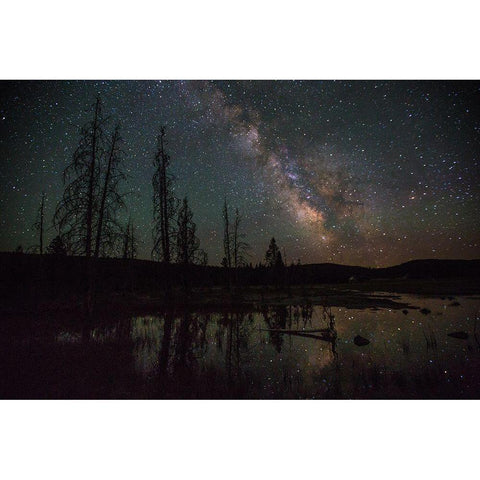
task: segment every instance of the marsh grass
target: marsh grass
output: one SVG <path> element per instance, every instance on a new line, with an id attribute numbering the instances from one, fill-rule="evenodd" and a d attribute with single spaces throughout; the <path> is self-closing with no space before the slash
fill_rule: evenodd
<path id="1" fill-rule="evenodd" d="M 428 329 L 422 328 L 423 335 L 426 343 L 426 346 L 427 350 L 437 350 L 437 340 L 436 335 L 433 329 L 429 323 L 426 328 Z"/>
<path id="2" fill-rule="evenodd" d="M 400 344 L 404 355 L 408 356 L 410 353 L 410 339 L 408 338 L 403 337 L 400 341 Z"/>

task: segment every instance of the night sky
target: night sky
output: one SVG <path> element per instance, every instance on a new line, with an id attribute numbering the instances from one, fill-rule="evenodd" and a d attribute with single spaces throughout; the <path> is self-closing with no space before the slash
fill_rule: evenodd
<path id="1" fill-rule="evenodd" d="M 90 107 L 99 93 L 104 103 L 104 113 L 120 122 L 126 146 L 126 168 L 129 178 L 124 190 L 132 191 L 123 220 L 131 214 L 139 239 L 139 258 L 150 258 L 151 238 L 153 158 L 160 126 L 166 125 L 172 173 L 176 176 L 176 197 L 188 195 L 202 247 L 207 251 L 210 264 L 219 264 L 222 257 L 222 207 L 224 196 L 232 207 L 239 207 L 253 264 L 262 259 L 273 235 L 289 262 L 300 259 L 302 263 L 330 262 L 371 266 L 387 266 L 418 258 L 480 258 L 480 82 L 406 81 L 104 81 L 40 81 L 14 82 L 0 81 L 0 106 L 1 212 L 0 251 L 13 251 L 20 243 L 25 249 L 37 243 L 33 226 L 43 189 L 47 195 L 47 219 L 49 223 L 63 190 L 62 173 L 77 146 L 80 126 L 92 118 Z M 55 234 L 53 228 L 46 233 L 47 245 Z"/>

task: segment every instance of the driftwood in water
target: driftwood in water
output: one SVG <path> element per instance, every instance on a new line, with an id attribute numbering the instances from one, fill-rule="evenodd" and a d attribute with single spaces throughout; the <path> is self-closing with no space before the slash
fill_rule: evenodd
<path id="1" fill-rule="evenodd" d="M 456 331 L 458 332 L 453 332 L 446 334 L 449 336 L 454 338 L 463 339 L 468 339 L 468 333 L 464 331 Z"/>
<path id="2" fill-rule="evenodd" d="M 324 329 L 319 329 L 299 330 L 278 329 L 260 329 L 260 331 L 266 331 L 274 333 L 296 334 L 299 333 L 326 333 L 330 332 L 330 329 L 326 328 Z"/>
<path id="3" fill-rule="evenodd" d="M 266 331 L 272 333 L 279 333 L 291 335 L 298 336 L 331 342 L 337 337 L 330 329 L 308 330 L 293 330 L 271 329 L 260 329 L 260 331 Z M 321 333 L 324 335 L 315 335 L 311 333 Z"/>
<path id="4" fill-rule="evenodd" d="M 299 336 L 303 337 L 310 338 L 331 342 L 336 338 L 336 335 L 327 334 L 321 335 L 317 335 L 302 333 L 288 333 L 291 335 Z"/>

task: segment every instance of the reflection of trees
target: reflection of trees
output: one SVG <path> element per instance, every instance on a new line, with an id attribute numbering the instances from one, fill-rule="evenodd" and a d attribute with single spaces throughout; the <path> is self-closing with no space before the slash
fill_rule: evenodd
<path id="1" fill-rule="evenodd" d="M 269 329 L 273 330 L 284 329 L 286 328 L 287 320 L 287 315 L 288 311 L 286 306 L 276 306 L 272 307 L 262 306 L 262 312 L 263 318 Z M 271 342 L 279 353 L 281 352 L 283 341 L 283 334 L 278 332 L 269 332 Z"/>
<path id="2" fill-rule="evenodd" d="M 68 362 L 68 369 L 59 369 L 65 371 L 59 377 L 62 384 L 62 397 L 69 398 L 134 398 L 142 395 L 143 383 L 137 373 L 135 366 L 136 353 L 133 338 L 133 332 L 134 320 L 127 314 L 114 317 L 96 315 L 91 316 L 86 314 L 81 325 L 81 333 L 80 342 L 69 343 L 63 346 L 71 356 L 61 356 L 62 362 Z"/>
<path id="3" fill-rule="evenodd" d="M 124 318 L 120 319 L 116 326 L 116 336 L 118 341 L 125 342 L 130 342 L 132 333 L 132 320 L 129 316 L 128 318 Z"/>
<path id="4" fill-rule="evenodd" d="M 208 330 L 211 316 L 184 311 L 180 317 L 165 313 L 159 340 L 157 390 L 159 397 L 180 398 L 200 397 L 225 398 L 242 398 L 248 395 L 257 376 L 257 368 L 264 369 L 262 365 L 249 365 L 248 360 L 252 346 L 252 334 L 256 331 L 254 315 L 240 312 L 234 313 L 227 312 L 215 317 L 214 325 Z M 308 304 L 295 306 L 264 306 L 262 310 L 264 320 L 269 330 L 269 342 L 275 351 L 287 356 L 282 363 L 282 368 L 286 368 L 284 376 L 287 382 L 291 380 L 290 361 L 296 364 L 298 353 L 295 347 L 291 349 L 291 357 L 285 351 L 288 342 L 300 336 L 330 342 L 333 356 L 337 358 L 335 320 L 329 309 L 324 310 L 326 325 L 317 327 L 318 321 L 323 317 L 320 309 L 313 323 L 312 307 Z M 209 343 L 216 344 L 215 352 L 208 352 Z M 253 379 L 248 377 L 251 367 L 255 372 Z M 318 349 L 318 342 L 313 343 L 311 349 Z M 316 331 L 309 328 L 312 322 Z M 288 334 L 288 340 L 283 338 Z"/>
<path id="5" fill-rule="evenodd" d="M 330 306 L 322 305 L 323 310 L 322 314 L 323 318 L 328 324 L 328 335 L 330 339 L 332 351 L 335 361 L 338 357 L 338 354 L 336 350 L 337 336 L 337 332 L 335 322 L 335 317 Z"/>
<path id="6" fill-rule="evenodd" d="M 218 321 L 215 337 L 217 348 L 220 352 L 225 351 L 225 362 L 228 384 L 228 388 L 230 392 L 234 384 L 241 390 L 242 366 L 242 354 L 248 351 L 250 339 L 253 328 L 254 319 L 252 314 L 238 313 L 231 314 L 225 313 Z M 238 395 L 242 394 L 239 390 Z"/>
<path id="7" fill-rule="evenodd" d="M 279 354 L 282 348 L 284 335 L 288 334 L 290 339 L 292 335 L 327 341 L 332 344 L 332 353 L 336 359 L 337 354 L 336 350 L 337 334 L 335 323 L 335 318 L 330 307 L 326 306 L 322 306 L 323 310 L 322 315 L 324 320 L 327 324 L 327 328 L 318 330 L 306 330 L 307 326 L 312 327 L 313 305 L 309 302 L 301 305 L 281 306 L 270 307 L 263 305 L 261 311 L 269 333 L 271 343 L 274 345 Z"/>
<path id="8" fill-rule="evenodd" d="M 173 313 L 166 313 L 164 317 L 163 334 L 159 353 L 158 370 L 160 378 L 160 385 L 163 390 L 167 387 L 167 377 L 172 376 L 171 380 L 175 382 L 170 385 L 175 391 L 179 390 L 188 389 L 190 384 L 198 369 L 198 358 L 204 356 L 207 350 L 208 344 L 206 335 L 208 323 L 210 319 L 210 315 L 193 315 L 191 312 L 185 311 L 180 319 L 175 319 Z"/>
<path id="9" fill-rule="evenodd" d="M 186 374 L 188 370 L 188 364 L 193 362 L 192 348 L 193 336 L 190 330 L 192 323 L 192 315 L 186 311 L 180 321 L 178 328 L 175 333 L 175 345 L 173 363 L 174 371 L 182 376 Z"/>
<path id="10" fill-rule="evenodd" d="M 174 319 L 172 313 L 166 313 L 164 317 L 164 323 L 162 340 L 159 357 L 159 373 L 163 376 L 167 372 L 171 341 L 172 336 L 173 326 Z"/>
<path id="11" fill-rule="evenodd" d="M 312 326 L 313 306 L 311 302 L 308 302 L 304 304 L 289 305 L 288 308 L 289 328 L 291 328 L 293 323 L 297 329 L 301 326 L 305 329 L 308 325 Z"/>
<path id="12" fill-rule="evenodd" d="M 301 316 L 303 324 L 303 326 L 305 329 L 309 323 L 310 327 L 312 324 L 313 308 L 313 304 L 312 306 L 311 302 L 308 302 L 302 305 L 301 306 Z"/>
<path id="13" fill-rule="evenodd" d="M 230 316 L 227 326 L 227 336 L 226 361 L 228 381 L 232 382 L 232 366 L 233 368 L 233 376 L 240 376 L 240 325 L 243 320 L 243 315 L 235 314 Z"/>
<path id="14" fill-rule="evenodd" d="M 240 365 L 239 342 L 239 326 L 238 315 L 236 315 L 231 317 L 227 327 L 227 338 L 226 359 L 227 375 L 229 383 L 232 381 L 232 363 L 234 366 L 237 376 L 240 372 Z"/>
<path id="15" fill-rule="evenodd" d="M 132 340 L 132 329 L 133 323 L 131 318 L 127 315 L 118 317 L 113 320 L 109 318 L 104 319 L 98 315 L 86 315 L 82 318 L 81 327 L 81 333 L 82 343 L 87 344 L 91 342 L 102 343 L 114 343 L 118 345 L 126 345 L 131 346 Z"/>

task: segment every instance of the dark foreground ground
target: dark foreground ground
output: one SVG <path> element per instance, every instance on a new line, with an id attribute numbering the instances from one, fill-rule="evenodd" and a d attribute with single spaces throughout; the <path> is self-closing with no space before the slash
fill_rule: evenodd
<path id="1" fill-rule="evenodd" d="M 297 266 L 275 272 L 264 269 L 247 268 L 237 273 L 216 267 L 183 268 L 140 261 L 102 259 L 96 266 L 96 307 L 87 313 L 88 265 L 83 258 L 0 254 L 0 398 L 72 399 L 191 398 L 301 399 L 422 398 L 480 398 L 480 282 L 478 261 L 419 261 L 385 269 L 369 269 L 328 264 Z"/>
<path id="2" fill-rule="evenodd" d="M 320 303 L 326 295 L 332 305 L 371 306 L 372 302 L 362 292 L 386 292 L 443 295 L 475 294 L 480 292 L 480 260 L 418 260 L 392 267 L 379 269 L 331 264 L 297 265 L 271 269 L 261 266 L 229 270 L 221 267 L 166 265 L 151 261 L 102 258 L 93 263 L 82 257 L 0 253 L 0 313 L 34 312 L 77 310 L 84 305 L 93 273 L 97 303 L 101 308 L 151 308 L 179 306 L 223 305 L 239 304 L 252 306 L 260 302 L 291 302 L 305 297 Z"/>
<path id="3" fill-rule="evenodd" d="M 480 398 L 480 352 L 479 333 L 480 291 L 474 283 L 459 280 L 425 281 L 399 281 L 395 280 L 292 287 L 286 290 L 268 287 L 192 289 L 188 297 L 172 289 L 176 300 L 165 305 L 165 296 L 118 294 L 103 299 L 92 316 L 82 314 L 81 304 L 45 303 L 42 309 L 4 312 L 0 326 L 0 398 L 70 399 L 189 398 L 305 399 L 418 398 Z"/>

